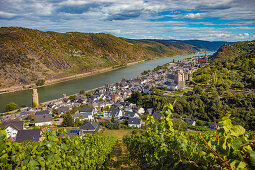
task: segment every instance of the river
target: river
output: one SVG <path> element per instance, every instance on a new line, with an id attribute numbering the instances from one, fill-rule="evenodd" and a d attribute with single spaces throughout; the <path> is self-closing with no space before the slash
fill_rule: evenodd
<path id="1" fill-rule="evenodd" d="M 158 66 L 158 65 L 162 65 L 173 61 L 173 59 L 176 61 L 186 59 L 184 58 L 189 58 L 193 56 L 199 56 L 197 55 L 185 55 L 187 56 L 170 57 L 147 61 L 142 63 L 137 64 L 121 68 L 107 72 L 97 74 L 86 77 L 81 78 L 67 81 L 51 85 L 38 88 L 39 100 L 40 103 L 48 101 L 62 97 L 64 93 L 68 95 L 79 93 L 80 90 L 89 90 L 103 86 L 106 84 L 110 84 L 121 81 L 123 78 L 130 79 L 139 75 L 145 70 L 151 70 Z M 5 105 L 11 102 L 17 103 L 20 107 L 31 106 L 32 102 L 32 90 L 24 90 L 10 93 L 2 94 L 0 96 L 0 112 L 3 112 Z M 208 53 L 209 56 L 213 53 Z M 204 55 L 203 53 L 198 55 Z"/>

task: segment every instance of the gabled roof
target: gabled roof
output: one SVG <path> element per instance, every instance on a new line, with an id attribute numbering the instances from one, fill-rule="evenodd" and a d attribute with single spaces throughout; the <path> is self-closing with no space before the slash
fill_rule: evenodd
<path id="1" fill-rule="evenodd" d="M 63 113 L 61 112 L 66 113 L 70 111 L 70 108 L 67 106 L 63 106 L 57 109 L 58 114 L 59 114 Z"/>
<path id="2" fill-rule="evenodd" d="M 94 109 L 94 107 L 84 107 L 79 111 L 82 112 L 92 112 Z"/>
<path id="3" fill-rule="evenodd" d="M 125 112 L 124 116 L 127 117 L 134 117 L 136 113 L 134 112 Z"/>
<path id="4" fill-rule="evenodd" d="M 174 79 L 175 77 L 175 75 L 173 74 L 168 74 L 167 77 L 169 79 Z"/>
<path id="5" fill-rule="evenodd" d="M 86 112 L 84 113 L 75 113 L 73 117 L 77 117 L 84 116 L 84 118 L 88 118 L 89 115 L 92 115 L 92 113 L 88 113 Z"/>
<path id="6" fill-rule="evenodd" d="M 34 114 L 36 115 L 40 115 L 49 114 L 50 112 L 50 110 L 42 110 L 44 111 L 39 111 Z"/>
<path id="7" fill-rule="evenodd" d="M 129 118 L 128 120 L 128 124 L 141 124 L 141 119 L 139 118 Z"/>
<path id="8" fill-rule="evenodd" d="M 100 127 L 98 123 L 94 122 L 84 122 L 80 128 L 80 129 L 84 130 L 93 131 L 98 131 Z"/>
<path id="9" fill-rule="evenodd" d="M 189 125 L 192 125 L 194 121 L 195 120 L 190 119 L 186 119 L 186 123 Z"/>
<path id="10" fill-rule="evenodd" d="M 120 111 L 120 109 L 114 109 L 112 108 L 108 111 L 112 114 L 114 114 L 114 115 L 119 113 Z"/>
<path id="11" fill-rule="evenodd" d="M 28 130 L 19 130 L 16 137 L 16 142 L 32 141 L 39 141 L 40 133 L 41 130 L 39 129 L 30 129 Z"/>
<path id="12" fill-rule="evenodd" d="M 160 119 L 162 115 L 163 114 L 157 113 L 159 112 L 154 112 L 152 116 L 155 118 L 153 119 Z"/>
<path id="13" fill-rule="evenodd" d="M 34 119 L 34 123 L 48 122 L 52 121 L 52 115 L 50 114 L 38 114 L 40 115 L 35 115 Z"/>
<path id="14" fill-rule="evenodd" d="M 11 121 L 2 122 L 1 129 L 4 129 L 10 126 L 15 129 L 18 130 L 23 130 L 24 124 L 24 122 L 23 121 L 13 120 L 9 120 Z"/>

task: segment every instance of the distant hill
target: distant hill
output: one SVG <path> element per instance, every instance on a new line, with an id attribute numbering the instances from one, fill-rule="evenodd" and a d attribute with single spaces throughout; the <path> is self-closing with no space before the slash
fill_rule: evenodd
<path id="1" fill-rule="evenodd" d="M 168 47 L 171 46 L 172 46 L 179 49 L 188 49 L 192 51 L 193 50 L 197 50 L 216 51 L 225 43 L 227 42 L 225 41 L 212 41 L 194 40 L 163 40 L 153 39 L 135 40 L 131 39 L 127 39 L 125 40 L 132 43 L 137 42 L 135 43 L 142 42 L 156 42 L 164 45 Z"/>
<path id="2" fill-rule="evenodd" d="M 195 40 L 179 40 L 179 41 L 187 44 L 192 45 L 200 49 L 204 49 L 210 51 L 217 51 L 219 47 L 223 45 L 223 44 L 227 42 L 223 41 L 211 41 Z"/>
<path id="3" fill-rule="evenodd" d="M 201 48 L 190 44 L 179 41 L 145 40 L 135 40 L 119 38 L 109 34 L 99 33 L 81 33 L 77 32 L 59 33 L 50 31 L 46 32 L 37 30 L 18 27 L 1 27 L 0 32 L 0 88 L 16 85 L 24 85 L 34 83 L 39 79 L 43 79 L 47 80 L 64 77 L 75 74 L 87 72 L 108 67 L 123 65 L 134 62 L 145 60 L 149 60 L 158 57 L 170 57 L 176 55 L 183 55 L 193 53 L 199 51 Z"/>

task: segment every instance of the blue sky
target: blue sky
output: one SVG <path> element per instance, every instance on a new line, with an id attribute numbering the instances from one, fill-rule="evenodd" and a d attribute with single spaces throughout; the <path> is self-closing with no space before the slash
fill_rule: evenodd
<path id="1" fill-rule="evenodd" d="M 145 0 L 53 0 L 0 0 L 0 27 L 13 26 L 18 26 L 46 31 L 69 32 L 77 31 L 82 32 L 100 32 L 109 33 L 121 37 L 143 39 L 151 38 L 156 39 L 196 39 L 214 41 L 214 40 L 233 41 L 255 40 L 255 0 Z"/>

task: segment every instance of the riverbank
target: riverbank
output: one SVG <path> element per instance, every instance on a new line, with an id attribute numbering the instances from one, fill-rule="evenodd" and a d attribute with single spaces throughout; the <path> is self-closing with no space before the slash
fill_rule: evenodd
<path id="1" fill-rule="evenodd" d="M 42 87 L 51 85 L 67 81 L 76 79 L 83 78 L 89 76 L 95 75 L 97 74 L 106 72 L 111 71 L 125 67 L 141 63 L 148 61 L 151 61 L 149 60 L 140 60 L 140 61 L 129 63 L 125 64 L 127 65 L 114 66 L 87 72 L 77 74 L 68 76 L 55 79 L 51 80 L 47 80 L 43 86 L 36 86 L 36 84 L 35 83 L 27 85 L 14 86 L 7 88 L 0 89 L 0 95 L 3 94 L 15 92 L 25 90 L 31 89 L 34 87 Z M 158 59 L 163 57 L 158 57 L 156 58 L 150 60 L 153 60 Z"/>
<path id="2" fill-rule="evenodd" d="M 97 74 L 111 71 L 129 66 L 141 63 L 148 61 L 155 60 L 162 58 L 171 58 L 180 56 L 185 55 L 189 55 L 187 54 L 181 54 L 183 55 L 178 55 L 167 57 L 156 57 L 152 59 L 142 60 L 130 63 L 125 64 L 127 65 L 122 65 L 114 66 L 96 70 L 90 72 L 86 72 L 73 75 L 71 75 L 55 79 L 51 80 L 46 80 L 45 84 L 42 86 L 36 86 L 36 85 L 34 82 L 33 84 L 13 86 L 6 88 L 0 89 L 0 95 L 2 94 L 11 93 L 15 92 L 20 91 L 31 89 L 34 87 L 42 87 L 47 86 L 72 80 L 82 78 L 89 76 L 92 76 Z M 200 53 L 195 53 L 198 54 Z M 193 54 L 188 54 L 191 55 Z"/>
<path id="3" fill-rule="evenodd" d="M 86 91 L 94 89 L 100 87 L 104 86 L 106 84 L 110 84 L 114 83 L 119 82 L 123 79 L 131 79 L 135 77 L 140 75 L 145 70 L 152 70 L 156 67 L 173 61 L 173 59 L 176 61 L 181 60 L 195 56 L 204 55 L 202 54 L 196 54 L 194 55 L 188 55 L 184 56 L 184 55 L 176 57 L 167 57 L 146 61 L 139 61 L 130 63 L 126 66 L 122 68 L 117 68 L 112 71 L 112 68 L 108 68 L 109 70 L 104 69 L 104 73 L 93 72 L 94 76 L 88 76 L 88 73 L 86 73 L 87 76 L 83 78 L 76 77 L 72 77 L 72 79 L 64 82 L 61 81 L 57 83 L 38 88 L 39 102 L 42 103 L 56 99 L 61 98 L 63 94 L 70 95 L 79 93 L 80 90 L 84 90 Z M 7 103 L 13 102 L 17 104 L 21 107 L 27 107 L 31 106 L 31 101 L 32 89 L 23 89 L 23 90 L 11 93 L 8 93 L 0 95 L 0 112 L 4 112 L 4 108 Z"/>

